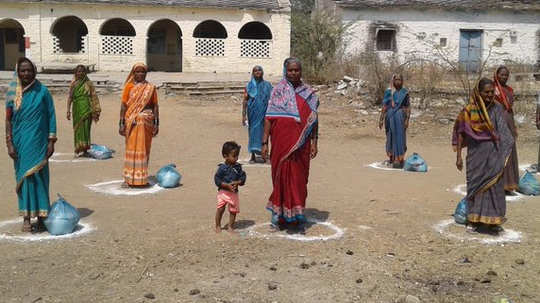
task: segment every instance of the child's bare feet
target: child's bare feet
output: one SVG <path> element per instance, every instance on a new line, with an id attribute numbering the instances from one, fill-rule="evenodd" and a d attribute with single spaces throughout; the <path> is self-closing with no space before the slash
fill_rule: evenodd
<path id="1" fill-rule="evenodd" d="M 215 229 L 216 234 L 217 233 L 221 233 L 222 229 L 221 226 L 216 226 Z"/>

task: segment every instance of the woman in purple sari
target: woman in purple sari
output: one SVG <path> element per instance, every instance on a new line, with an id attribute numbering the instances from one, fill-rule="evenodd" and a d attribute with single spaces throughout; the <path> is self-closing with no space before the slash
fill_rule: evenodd
<path id="1" fill-rule="evenodd" d="M 502 230 L 501 226 L 506 220 L 506 199 L 505 195 L 503 173 L 511 153 L 514 143 L 514 138 L 505 119 L 505 110 L 503 106 L 494 100 L 494 84 L 492 80 L 483 78 L 474 89 L 469 102 L 457 117 L 453 134 L 452 143 L 457 154 L 456 164 L 457 170 L 463 170 L 462 149 L 467 147 L 466 166 L 467 194 L 466 198 L 468 210 L 468 221 L 476 231 L 498 234 Z"/>

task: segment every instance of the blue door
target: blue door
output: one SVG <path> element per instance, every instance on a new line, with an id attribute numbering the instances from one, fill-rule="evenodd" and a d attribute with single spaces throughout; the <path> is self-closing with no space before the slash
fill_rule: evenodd
<path id="1" fill-rule="evenodd" d="M 4 70 L 5 68 L 5 56 L 4 39 L 4 30 L 2 29 L 0 29 L 0 70 Z"/>
<path id="2" fill-rule="evenodd" d="M 478 30 L 461 30 L 460 41 L 459 61 L 462 68 L 468 72 L 478 72 L 480 68 L 481 64 L 482 54 L 482 36 L 483 32 Z"/>

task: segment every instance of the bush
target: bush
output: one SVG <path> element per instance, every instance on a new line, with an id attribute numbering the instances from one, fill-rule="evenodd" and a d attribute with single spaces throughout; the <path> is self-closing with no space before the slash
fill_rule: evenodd
<path id="1" fill-rule="evenodd" d="M 349 25 L 342 23 L 341 17 L 323 10 L 314 9 L 313 1 L 307 0 L 297 0 L 293 1 L 293 8 L 291 20 L 292 33 L 291 38 L 291 49 L 292 55 L 300 59 L 303 63 L 303 77 L 311 81 L 318 83 L 327 83 L 335 81 L 339 79 L 343 76 L 342 60 L 344 47 L 344 38 Z"/>

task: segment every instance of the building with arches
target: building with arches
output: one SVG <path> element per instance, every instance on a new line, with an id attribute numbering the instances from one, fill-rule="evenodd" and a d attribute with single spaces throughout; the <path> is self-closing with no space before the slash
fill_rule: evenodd
<path id="1" fill-rule="evenodd" d="M 282 72 L 282 61 L 290 54 L 290 0 L 120 0 L 114 1 L 92 0 L 73 1 L 39 0 L 0 0 L 0 70 L 12 70 L 18 57 L 25 55 L 35 62 L 39 69 L 63 69 L 83 64 L 101 71 L 128 71 L 135 62 L 146 62 L 150 70 L 173 72 L 249 72 L 254 65 L 263 65 L 267 73 L 277 75 Z"/>

